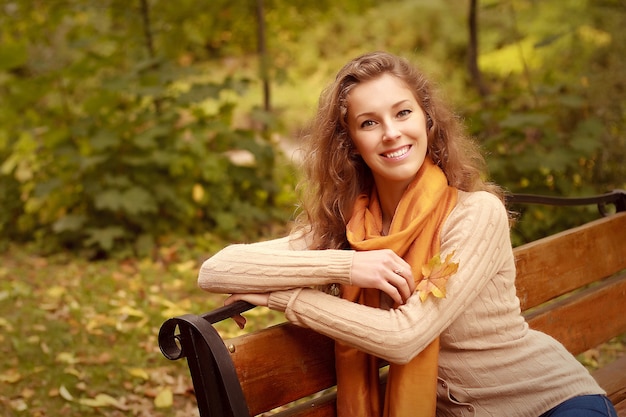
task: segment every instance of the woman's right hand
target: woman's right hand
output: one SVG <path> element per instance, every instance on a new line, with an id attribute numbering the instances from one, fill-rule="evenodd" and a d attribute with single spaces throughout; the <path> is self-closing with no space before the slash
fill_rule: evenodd
<path id="1" fill-rule="evenodd" d="M 381 249 L 383 250 L 359 251 L 355 252 L 351 270 L 351 284 L 361 288 L 375 288 L 380 290 L 387 294 L 398 304 L 402 304 L 415 292 L 416 286 L 410 265 L 390 249 Z"/>

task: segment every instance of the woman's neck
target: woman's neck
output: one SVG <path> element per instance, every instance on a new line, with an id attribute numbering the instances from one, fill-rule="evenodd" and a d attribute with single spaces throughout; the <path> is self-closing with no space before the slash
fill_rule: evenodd
<path id="1" fill-rule="evenodd" d="M 407 187 L 401 188 L 377 188 L 378 197 L 382 213 L 382 227 L 381 234 L 386 235 L 389 233 L 390 227 L 398 205 Z"/>

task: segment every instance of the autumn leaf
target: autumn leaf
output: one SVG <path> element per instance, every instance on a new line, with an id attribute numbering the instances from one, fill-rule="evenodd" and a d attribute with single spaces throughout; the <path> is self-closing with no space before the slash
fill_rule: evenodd
<path id="1" fill-rule="evenodd" d="M 21 380 L 22 377 L 20 373 L 15 369 L 10 369 L 0 374 L 0 382 L 7 383 L 15 383 Z"/>
<path id="2" fill-rule="evenodd" d="M 72 395 L 67 389 L 64 385 L 61 385 L 58 392 L 61 397 L 67 401 L 74 401 L 74 399 Z"/>
<path id="3" fill-rule="evenodd" d="M 131 368 L 127 369 L 130 375 L 145 380 L 149 380 L 150 378 L 146 370 L 142 368 L 140 368 L 134 367 L 136 368 Z"/>
<path id="4" fill-rule="evenodd" d="M 160 408 L 168 408 L 172 407 L 173 403 L 173 392 L 169 387 L 165 387 L 158 393 L 154 400 L 155 407 Z"/>
<path id="5" fill-rule="evenodd" d="M 78 400 L 79 404 L 94 408 L 107 407 L 115 407 L 122 410 L 126 408 L 119 400 L 107 394 L 100 393 L 93 398 L 82 398 Z"/>
<path id="6" fill-rule="evenodd" d="M 428 263 L 422 267 L 423 279 L 417 284 L 417 291 L 419 291 L 420 301 L 425 301 L 431 293 L 438 298 L 445 298 L 446 294 L 446 285 L 448 280 L 458 269 L 458 263 L 450 262 L 455 252 L 452 252 L 446 256 L 444 263 L 441 260 L 440 254 L 435 255 Z"/>
<path id="7" fill-rule="evenodd" d="M 79 361 L 76 357 L 74 353 L 68 352 L 61 352 L 56 355 L 56 360 L 58 363 L 62 363 L 66 364 L 71 365 L 77 364 Z"/>
<path id="8" fill-rule="evenodd" d="M 2 328 L 8 332 L 12 332 L 14 328 L 13 327 L 11 323 L 6 319 L 2 317 L 0 317 L 0 328 Z M 1 296 L 0 299 L 1 301 Z"/>

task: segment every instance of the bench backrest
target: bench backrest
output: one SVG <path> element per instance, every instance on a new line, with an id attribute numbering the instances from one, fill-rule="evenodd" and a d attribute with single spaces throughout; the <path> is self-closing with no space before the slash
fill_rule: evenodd
<path id="1" fill-rule="evenodd" d="M 626 331 L 626 315 L 623 307 L 626 302 L 626 276 L 621 274 L 603 282 L 602 280 L 626 269 L 626 213 L 619 213 L 513 249 L 517 267 L 517 283 L 518 295 L 530 325 L 557 338 L 575 355 L 606 341 L 615 335 Z M 331 340 L 314 332 L 286 323 L 227 341 L 251 414 L 256 415 L 335 386 L 333 345 Z M 329 416 L 334 405 L 331 401 L 325 404 L 307 405 L 297 416 Z M 595 286 L 585 287 L 598 282 Z"/>

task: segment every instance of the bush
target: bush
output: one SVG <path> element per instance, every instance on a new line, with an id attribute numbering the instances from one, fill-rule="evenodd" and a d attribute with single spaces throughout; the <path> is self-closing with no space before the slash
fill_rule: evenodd
<path id="1" fill-rule="evenodd" d="M 7 156 L 2 167 L 3 192 L 0 196 L 0 204 L 7 208 L 0 219 L 0 225 L 5 237 L 36 241 L 49 251 L 65 247 L 89 250 L 92 255 L 113 253 L 147 252 L 160 236 L 168 234 L 194 234 L 207 229 L 230 239 L 258 236 L 264 225 L 286 215 L 272 208 L 281 184 L 275 173 L 277 155 L 271 143 L 253 130 L 232 128 L 234 104 L 220 99 L 224 91 L 243 93 L 247 82 L 228 79 L 219 84 L 201 81 L 186 83 L 184 92 L 176 92 L 174 70 L 166 67 L 148 72 L 136 71 L 127 77 L 104 80 L 101 89 L 93 92 L 77 105 L 70 120 L 55 127 L 51 119 L 40 119 L 44 127 L 22 131 L 18 141 L 3 150 Z M 156 77 L 151 86 L 145 80 Z"/>

